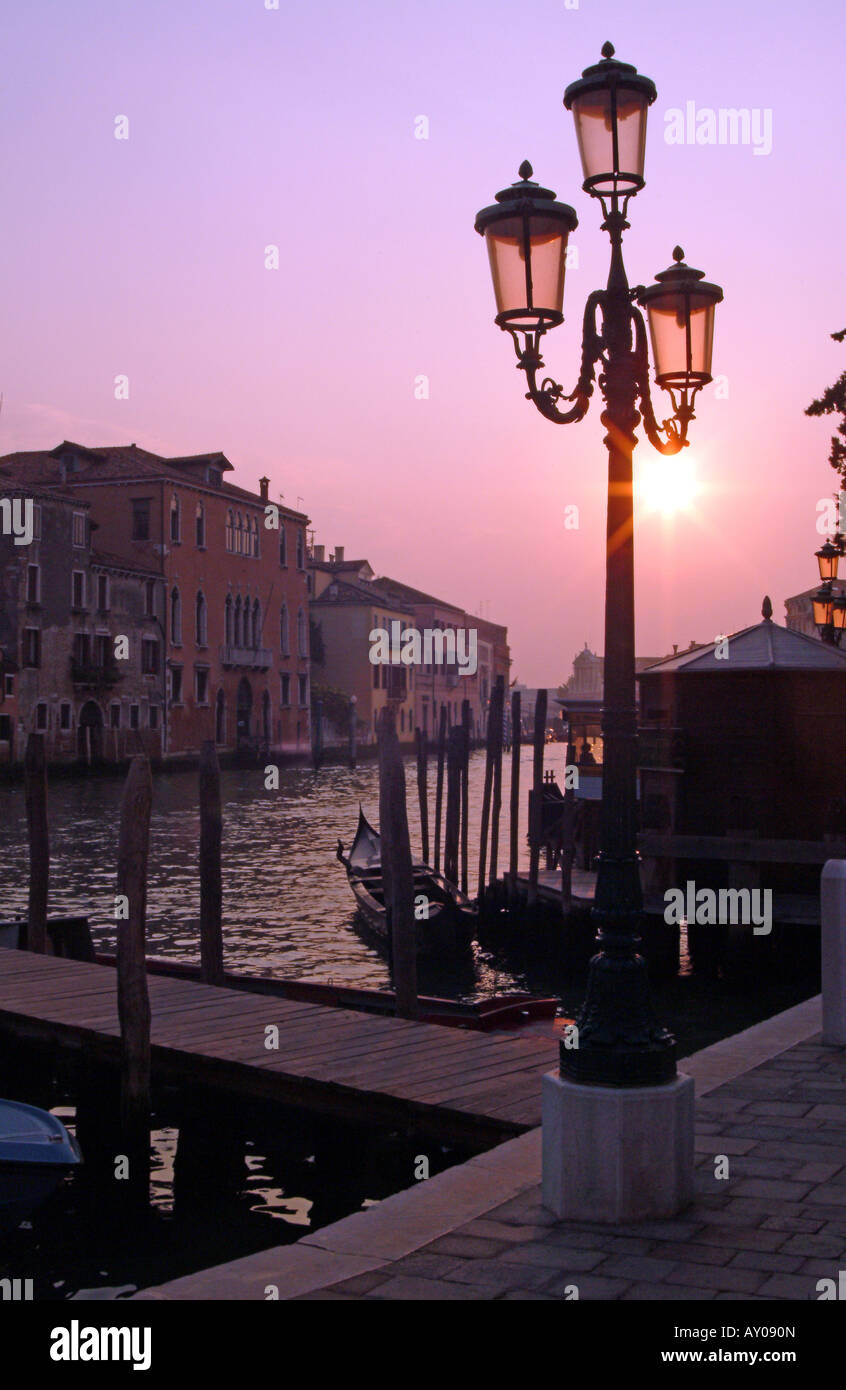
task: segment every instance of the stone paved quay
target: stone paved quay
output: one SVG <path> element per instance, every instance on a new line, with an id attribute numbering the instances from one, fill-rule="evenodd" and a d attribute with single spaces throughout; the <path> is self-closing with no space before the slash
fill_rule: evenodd
<path id="1" fill-rule="evenodd" d="M 697 1081 L 696 1201 L 678 1219 L 616 1227 L 558 1222 L 540 1204 L 540 1133 L 538 1129 L 300 1241 L 143 1292 L 139 1298 L 267 1298 L 267 1285 L 276 1284 L 279 1298 L 445 1300 L 545 1300 L 571 1297 L 574 1284 L 580 1299 L 751 1300 L 818 1299 L 817 1282 L 846 1267 L 846 1049 L 823 1046 L 819 1036 L 820 1000 L 812 1000 L 708 1049 L 681 1064 Z M 716 1155 L 728 1157 L 729 1177 L 715 1176 Z"/>

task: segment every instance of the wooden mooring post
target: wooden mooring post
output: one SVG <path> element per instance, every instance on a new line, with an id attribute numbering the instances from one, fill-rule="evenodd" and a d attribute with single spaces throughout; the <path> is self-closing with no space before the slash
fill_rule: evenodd
<path id="1" fill-rule="evenodd" d="M 469 699 L 462 700 L 462 730 L 463 736 L 461 782 L 461 826 L 460 837 L 461 859 L 461 890 L 466 896 L 468 892 L 469 826 L 469 769 L 472 723 L 472 713 Z"/>
<path id="2" fill-rule="evenodd" d="M 118 853 L 117 891 L 127 915 L 118 921 L 117 950 L 118 1011 L 121 1031 L 121 1068 L 120 1107 L 121 1137 L 128 1164 L 127 1194 L 131 1207 L 141 1213 L 149 1204 L 150 1150 L 150 1010 L 145 963 L 145 929 L 149 835 L 152 794 L 152 779 L 148 758 L 137 754 L 131 762 L 121 802 Z"/>
<path id="3" fill-rule="evenodd" d="M 501 807 L 503 742 L 504 696 L 504 676 L 499 674 L 495 684 L 492 703 L 493 745 L 492 755 L 493 763 L 493 778 L 491 820 L 491 836 L 489 885 L 492 891 L 496 889 L 498 866 L 498 848 Z"/>
<path id="4" fill-rule="evenodd" d="M 538 898 L 538 881 L 543 813 L 543 768 L 546 730 L 547 704 L 547 689 L 539 689 L 537 696 L 534 721 L 533 768 L 533 782 L 531 804 L 531 812 L 529 820 L 530 862 L 527 902 L 529 907 L 536 906 Z"/>
<path id="5" fill-rule="evenodd" d="M 520 777 L 521 729 L 521 693 L 513 690 L 511 700 L 511 776 L 510 799 L 509 850 L 509 898 L 512 902 L 516 896 L 518 864 L 518 845 Z"/>
<path id="6" fill-rule="evenodd" d="M 446 705 L 442 703 L 440 711 L 437 750 L 436 797 L 435 808 L 435 835 L 433 868 L 436 873 L 440 871 L 441 855 L 441 835 L 443 800 L 444 768 L 446 741 L 447 719 L 447 712 Z"/>
<path id="7" fill-rule="evenodd" d="M 444 845 L 444 876 L 451 884 L 457 884 L 459 875 L 459 854 L 461 799 L 461 778 L 464 736 L 460 725 L 455 725 L 450 729 L 447 753 L 447 794 L 445 840 Z"/>
<path id="8" fill-rule="evenodd" d="M 19 937 L 18 945 L 43 954 L 48 946 L 46 930 L 50 859 L 47 799 L 47 772 L 43 733 L 29 733 L 24 759 L 25 791 L 29 846 L 29 880 L 28 909 L 25 941 L 19 939 L 24 933 L 22 927 Z"/>
<path id="9" fill-rule="evenodd" d="M 418 727 L 415 732 L 417 768 L 417 783 L 420 814 L 422 857 L 425 863 L 429 863 L 428 789 L 427 782 L 428 765 L 427 742 L 424 732 Z"/>
<path id="10" fill-rule="evenodd" d="M 199 771 L 200 833 L 199 860 L 200 884 L 200 946 L 202 979 L 207 984 L 222 985 L 224 977 L 222 929 L 222 876 L 221 861 L 222 823 L 220 771 L 218 758 L 214 742 L 210 740 L 203 743 L 200 756 Z"/>
<path id="11" fill-rule="evenodd" d="M 407 813 L 405 772 L 397 736 L 394 712 L 387 706 L 381 713 L 379 749 L 380 828 L 384 895 L 390 930 L 396 1009 L 398 1017 L 413 1018 L 417 1012 L 416 941 L 413 871 Z"/>

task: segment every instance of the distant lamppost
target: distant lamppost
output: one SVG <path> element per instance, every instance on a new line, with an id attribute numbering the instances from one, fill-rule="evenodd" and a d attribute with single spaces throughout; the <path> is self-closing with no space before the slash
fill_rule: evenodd
<path id="1" fill-rule="evenodd" d="M 846 539 L 838 532 L 833 541 L 828 539 L 816 553 L 822 587 L 812 595 L 814 621 L 819 630 L 822 641 L 830 645 L 839 646 L 846 624 L 846 596 L 834 592 L 833 583 L 838 577 L 839 558 L 846 552 Z"/>
<path id="2" fill-rule="evenodd" d="M 642 190 L 647 112 L 657 93 L 654 84 L 632 66 L 615 60 L 613 45 L 605 43 L 601 60 L 565 89 L 564 105 L 573 112 L 584 175 L 583 189 L 600 202 L 612 249 L 607 288 L 589 294 L 584 312 L 580 376 L 570 395 L 549 376 L 538 380 L 543 364 L 540 349 L 542 335 L 561 323 L 568 237 L 578 224 L 575 211 L 533 180 L 531 164 L 520 165 L 520 181 L 497 194 L 495 203 L 479 212 L 474 226 L 487 243 L 497 308 L 495 323 L 510 334 L 529 388 L 526 395 L 546 418 L 561 425 L 579 421 L 587 414 L 598 364 L 608 460 L 605 626 L 605 682 L 602 721 L 604 748 L 600 855 L 595 897 L 598 953 L 591 962 L 586 999 L 578 1019 L 578 1047 L 561 1046 L 561 1075 L 572 1082 L 613 1087 L 643 1087 L 671 1081 L 676 1077 L 675 1040 L 654 1016 L 643 959 L 637 952 L 642 905 L 637 839 L 632 457 L 640 419 L 651 444 L 664 455 L 676 455 L 686 444 L 696 393 L 710 381 L 715 306 L 723 299 L 722 290 L 684 262 L 682 249 L 675 247 L 672 264 L 648 287 L 629 288 L 621 250 L 629 200 Z M 646 327 L 637 303 L 647 311 L 657 384 L 670 395 L 673 414 L 658 425 L 651 401 Z"/>

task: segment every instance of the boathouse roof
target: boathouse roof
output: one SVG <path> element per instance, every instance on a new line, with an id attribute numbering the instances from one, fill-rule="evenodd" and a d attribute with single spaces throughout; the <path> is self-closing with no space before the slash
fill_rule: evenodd
<path id="1" fill-rule="evenodd" d="M 812 637 L 780 625 L 766 616 L 761 622 L 715 641 L 661 660 L 640 672 L 640 676 L 670 672 L 731 674 L 738 671 L 774 670 L 846 671 L 846 652 Z M 727 640 L 727 655 L 716 656 L 717 651 L 726 651 L 723 640 Z"/>

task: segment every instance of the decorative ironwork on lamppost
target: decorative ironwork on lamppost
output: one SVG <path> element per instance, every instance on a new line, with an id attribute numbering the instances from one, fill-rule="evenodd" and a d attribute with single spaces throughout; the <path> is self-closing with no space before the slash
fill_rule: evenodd
<path id="1" fill-rule="evenodd" d="M 564 103 L 574 114 L 587 194 L 599 200 L 612 249 L 606 290 L 591 292 L 584 310 L 580 376 L 572 393 L 542 373 L 541 338 L 562 321 L 567 239 L 578 223 L 574 210 L 534 182 L 528 162 L 519 168 L 520 181 L 496 195 L 496 202 L 479 213 L 474 227 L 487 241 L 497 306 L 496 323 L 511 335 L 530 398 L 544 417 L 560 425 L 577 422 L 587 414 L 596 379 L 606 406 L 602 414 L 608 457 L 605 629 L 605 679 L 602 724 L 604 750 L 600 850 L 594 907 L 598 952 L 591 961 L 585 1002 L 578 1017 L 578 1048 L 561 1047 L 561 1075 L 574 1082 L 639 1087 L 671 1081 L 676 1075 L 675 1041 L 654 1014 L 643 959 L 637 951 L 643 906 L 637 848 L 637 738 L 635 678 L 632 457 L 641 418 L 649 441 L 664 455 L 675 455 L 685 446 L 696 393 L 710 381 L 715 307 L 723 292 L 686 264 L 677 246 L 671 264 L 650 287 L 629 288 L 621 252 L 629 201 L 642 189 L 647 111 L 657 94 L 654 84 L 632 66 L 616 61 L 611 43 L 602 48 L 602 60 L 565 89 Z M 651 402 L 646 324 L 637 304 L 646 310 L 658 385 L 670 395 L 672 415 L 658 423 Z"/>

